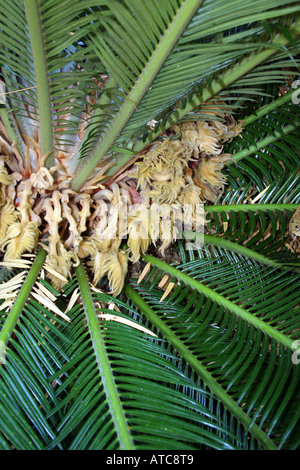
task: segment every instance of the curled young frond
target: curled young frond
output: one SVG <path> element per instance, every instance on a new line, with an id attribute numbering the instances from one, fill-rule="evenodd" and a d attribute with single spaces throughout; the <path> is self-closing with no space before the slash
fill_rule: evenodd
<path id="1" fill-rule="evenodd" d="M 160 241 L 159 251 L 164 255 L 165 251 L 178 237 L 182 230 L 182 224 L 187 223 L 191 229 L 199 223 L 199 206 L 204 204 L 206 200 L 214 200 L 227 182 L 221 171 L 224 163 L 230 156 L 222 154 L 223 144 L 241 131 L 241 126 L 224 114 L 219 115 L 224 121 L 216 121 L 211 111 L 212 121 L 189 121 L 181 122 L 168 131 L 167 137 L 161 142 L 154 143 L 128 171 L 107 187 L 100 183 L 106 168 L 102 168 L 98 174 L 77 192 L 70 189 L 70 176 L 67 169 L 68 154 L 60 150 L 52 168 L 44 167 L 47 156 L 42 154 L 39 144 L 33 137 L 26 137 L 26 159 L 24 167 L 18 158 L 12 162 L 10 149 L 5 148 L 6 154 L 0 157 L 0 246 L 4 253 L 4 260 L 20 258 L 24 253 L 34 253 L 40 242 L 48 252 L 45 267 L 49 279 L 57 290 L 61 289 L 71 276 L 72 266 L 78 265 L 79 259 L 86 259 L 94 284 L 98 284 L 104 276 L 108 278 L 112 295 L 118 295 L 123 286 L 128 267 L 128 260 L 134 263 L 154 244 Z M 35 154 L 35 166 L 31 163 Z M 122 245 L 126 239 L 127 246 Z"/>
<path id="2" fill-rule="evenodd" d="M 9 227 L 16 223 L 16 222 L 18 218 L 18 213 L 16 210 L 14 205 L 11 200 L 7 200 L 7 202 L 1 207 L 0 212 L 0 240 L 4 241 L 7 231 L 8 227 Z"/>
<path id="3" fill-rule="evenodd" d="M 1 245 L 2 249 L 6 251 L 5 252 L 4 259 L 20 259 L 23 253 L 29 253 L 34 252 L 36 248 L 38 243 L 39 234 L 39 230 L 36 222 L 27 222 L 29 223 L 16 222 L 9 226 L 7 230 L 6 235 Z"/>

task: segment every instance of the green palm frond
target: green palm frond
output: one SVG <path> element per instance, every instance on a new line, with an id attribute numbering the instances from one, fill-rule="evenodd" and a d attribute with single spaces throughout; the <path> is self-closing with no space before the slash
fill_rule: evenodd
<path id="1" fill-rule="evenodd" d="M 30 291 L 35 282 L 46 254 L 42 250 L 27 275 L 13 308 L 7 315 L 2 326 L 0 344 L 6 346 L 3 350 L 4 365 L 0 367 L 0 413 L 1 431 L 0 440 L 1 449 L 44 450 L 55 437 L 55 424 L 59 416 L 53 416 L 49 421 L 47 415 L 57 403 L 54 384 L 49 382 L 49 376 L 54 373 L 57 367 L 61 367 L 66 357 L 61 345 L 68 341 L 61 335 L 60 328 L 65 321 L 57 317 L 32 298 L 28 301 Z"/>
<path id="2" fill-rule="evenodd" d="M 206 238 L 212 237 L 216 239 L 215 243 L 221 243 L 226 240 L 230 242 L 235 242 L 240 246 L 253 249 L 258 253 L 266 255 L 271 259 L 282 259 L 282 263 L 293 261 L 297 265 L 298 258 L 291 253 L 289 249 L 284 246 L 289 238 L 287 233 L 289 222 L 294 211 L 299 205 L 261 204 L 253 204 L 249 208 L 242 204 L 239 205 L 219 206 L 210 206 L 207 210 L 210 220 L 208 224 L 209 229 L 215 230 L 215 235 L 205 235 Z"/>
<path id="3" fill-rule="evenodd" d="M 54 414 L 68 406 L 63 419 L 59 424 L 57 437 L 52 444 L 65 443 L 69 449 L 118 449 L 159 448 L 162 444 L 170 448 L 191 448 L 195 446 L 208 445 L 214 448 L 236 448 L 235 439 L 225 422 L 220 421 L 216 415 L 198 399 L 203 397 L 208 402 L 212 399 L 209 392 L 201 389 L 185 374 L 176 369 L 176 356 L 165 350 L 159 338 L 154 340 L 151 331 L 146 336 L 136 329 L 113 322 L 102 320 L 100 328 L 97 318 L 97 314 L 107 313 L 121 316 L 123 320 L 134 318 L 138 327 L 140 317 L 135 310 L 122 302 L 115 300 L 118 311 L 100 308 L 95 309 L 95 305 L 106 300 L 112 301 L 109 296 L 97 293 L 92 297 L 85 277 L 84 268 L 80 267 L 78 271 L 78 281 L 82 291 L 84 308 L 87 321 L 90 327 L 91 337 L 87 332 L 82 322 L 83 308 L 77 309 L 69 313 L 73 319 L 71 328 L 65 330 L 71 346 L 68 352 L 70 360 L 50 380 L 65 376 L 57 390 L 60 404 L 52 410 Z M 229 441 L 224 445 L 218 433 L 228 434 Z M 91 414 L 89 420 L 84 419 L 87 413 Z M 188 394 L 195 394 L 198 398 L 194 399 Z M 75 435 L 73 429 L 78 429 Z"/>
<path id="4" fill-rule="evenodd" d="M 168 447 L 189 449 L 203 445 L 218 449 L 234 449 L 242 446 L 242 442 L 237 440 L 227 424 L 209 405 L 213 399 L 209 391 L 202 389 L 176 367 L 177 357 L 165 350 L 163 342 L 158 338 L 153 341 L 151 329 L 146 336 L 137 329 L 104 320 L 100 329 L 97 315 L 107 312 L 120 315 L 122 319 L 131 320 L 129 314 L 134 314 L 136 326 L 140 327 L 139 315 L 132 307 L 102 294 L 91 295 L 83 267 L 78 270 L 78 281 L 82 290 L 84 310 L 78 305 L 68 312 L 72 321 L 71 326 L 56 318 L 53 314 L 33 300 L 28 303 L 20 319 L 16 338 L 12 341 L 6 357 L 6 368 L 2 369 L 1 420 L 1 438 L 3 450 L 11 445 L 18 449 L 44 449 L 49 448 L 86 449 L 153 448 L 160 448 L 162 442 Z M 104 301 L 116 302 L 117 311 L 95 308 L 96 304 Z M 79 286 L 73 282 L 65 290 L 65 294 L 73 293 Z M 13 396 L 8 387 L 11 380 L 16 380 Z M 13 424 L 14 433 L 7 428 L 8 421 Z M 85 314 L 90 330 L 90 335 L 85 326 Z M 146 434 L 141 431 L 145 424 L 148 430 Z M 123 308 L 123 312 L 119 314 L 119 308 Z"/>
<path id="5" fill-rule="evenodd" d="M 151 284 L 146 281 L 136 287 L 144 300 L 137 304 L 147 316 L 147 309 L 154 309 L 158 317 L 155 324 L 165 323 L 160 328 L 175 347 L 179 348 L 176 342 L 181 341 L 186 348 L 196 356 L 205 369 L 199 372 L 205 382 L 208 383 L 208 372 L 218 383 L 211 382 L 211 389 L 221 400 L 223 390 L 219 390 L 219 384 L 237 404 L 243 403 L 243 409 L 250 419 L 251 425 L 257 424 L 268 429 L 267 436 L 271 438 L 278 424 L 281 435 L 275 438 L 280 448 L 285 446 L 285 438 L 293 431 L 299 417 L 297 410 L 297 372 L 291 360 L 293 345 L 299 329 L 299 296 L 295 294 L 293 283 L 299 282 L 298 275 L 280 273 L 276 269 L 262 267 L 252 262 L 251 275 L 249 269 L 250 260 L 232 256 L 229 251 L 224 262 L 219 252 L 212 257 L 192 252 L 192 260 L 175 268 L 145 254 L 145 260 L 169 275 L 171 281 L 180 281 L 167 300 L 161 302 L 162 292 L 153 279 L 158 280 L 162 277 L 152 271 L 148 274 Z M 290 412 L 298 414 L 290 420 L 285 414 Z M 294 405 L 286 399 L 285 393 L 293 397 Z M 136 296 L 132 289 L 127 292 L 132 299 Z M 199 292 L 191 296 L 191 289 Z M 284 370 L 285 379 L 279 379 Z M 278 293 L 278 281 L 282 288 Z M 257 409 L 257 399 L 261 406 Z"/>
<path id="6" fill-rule="evenodd" d="M 2 43 L 6 45 L 1 49 L 0 60 L 3 65 L 2 74 L 5 79 L 8 103 L 14 105 L 20 131 L 30 136 L 37 119 L 43 153 L 53 152 L 54 134 L 56 129 L 67 125 L 72 130 L 72 121 L 63 120 L 63 115 L 71 111 L 76 118 L 87 93 L 84 84 L 87 79 L 91 80 L 94 73 L 94 68 L 84 64 L 86 50 L 80 45 L 80 41 L 93 27 L 94 12 L 89 16 L 84 12 L 89 7 L 81 2 L 75 2 L 65 1 L 59 11 L 55 2 L 47 1 L 40 2 L 34 1 L 19 2 L 14 0 L 7 5 L 0 5 L 1 21 L 0 29 Z M 28 128 L 28 105 L 30 105 L 31 128 Z M 82 86 L 74 86 L 79 80 Z M 62 12 L 67 10 L 68 14 Z"/>
<path id="7" fill-rule="evenodd" d="M 153 86 L 146 94 L 141 104 L 118 139 L 120 143 L 134 135 L 140 137 L 141 131 L 138 127 L 143 121 L 145 126 L 150 119 L 162 119 L 162 126 L 157 125 L 157 131 L 163 128 L 167 118 L 170 123 L 187 114 L 189 105 L 192 111 L 194 108 L 211 97 L 211 90 L 216 86 L 221 86 L 220 91 L 234 79 L 234 85 L 227 90 L 219 93 L 229 99 L 232 94 L 237 92 L 241 95 L 250 93 L 249 84 L 251 83 L 252 93 L 259 94 L 265 79 L 268 84 L 271 78 L 278 82 L 289 73 L 281 68 L 291 66 L 291 59 L 287 59 L 286 63 L 278 60 L 278 64 L 272 60 L 273 68 L 268 72 L 268 62 L 262 66 L 256 66 L 248 61 L 248 67 L 241 67 L 240 60 L 247 55 L 255 56 L 259 54 L 259 50 L 264 46 L 265 34 L 263 27 L 260 31 L 261 42 L 251 42 L 257 33 L 251 27 L 246 37 L 247 29 L 241 32 L 237 27 L 235 32 L 228 28 L 228 24 L 219 19 L 220 23 L 218 33 L 221 40 L 211 39 L 209 26 L 211 21 L 211 30 L 215 35 L 216 17 L 221 6 L 217 1 L 198 11 L 199 17 L 195 15 L 194 20 L 197 26 L 193 34 L 187 27 L 186 32 L 154 81 Z M 225 79 L 226 72 L 230 66 L 231 74 L 236 67 L 241 72 L 242 78 L 233 77 Z M 174 97 L 181 99 L 177 108 L 165 117 L 166 111 L 175 105 Z M 235 13 L 242 25 L 248 19 L 241 14 L 241 10 L 236 9 Z M 202 29 L 204 21 L 208 30 Z M 232 10 L 237 6 L 232 2 Z M 278 77 L 274 76 L 274 70 L 278 73 Z M 212 95 L 218 96 L 215 89 Z M 253 80 L 255 74 L 257 83 Z M 254 10 L 259 8 L 255 4 Z M 181 61 L 179 66 L 177 61 Z M 143 134 L 143 139 L 147 138 Z"/>
<path id="8" fill-rule="evenodd" d="M 268 103 L 261 107 L 262 98 L 257 98 L 253 105 L 253 114 L 248 115 L 245 119 L 244 133 L 226 146 L 226 151 L 232 154 L 232 159 L 228 161 L 224 170 L 228 184 L 223 193 L 213 204 L 205 207 L 208 229 L 214 231 L 216 235 L 254 250 L 276 260 L 297 263 L 297 257 L 292 255 L 285 245 L 289 237 L 289 222 L 299 203 L 300 186 L 299 175 L 299 157 L 297 150 L 299 145 L 298 128 L 298 108 L 290 101 L 289 97 L 284 96 Z"/>

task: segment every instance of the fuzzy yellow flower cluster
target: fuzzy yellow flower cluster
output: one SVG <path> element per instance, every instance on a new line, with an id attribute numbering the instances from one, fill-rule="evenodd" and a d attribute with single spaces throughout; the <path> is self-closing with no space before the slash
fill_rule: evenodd
<path id="1" fill-rule="evenodd" d="M 4 254 L 4 260 L 17 259 L 25 253 L 34 253 L 40 243 L 47 251 L 46 263 L 53 286 L 60 290 L 70 277 L 72 267 L 84 258 L 92 273 L 95 286 L 104 276 L 108 278 L 112 294 L 117 296 L 122 289 L 128 266 L 128 261 L 136 262 L 148 249 L 150 245 L 160 243 L 160 249 L 163 255 L 165 249 L 180 236 L 182 225 L 188 223 L 192 229 L 199 221 L 199 209 L 207 200 L 214 201 L 226 182 L 221 171 L 225 161 L 231 156 L 222 154 L 223 144 L 241 132 L 241 125 L 237 125 L 232 118 L 222 121 L 214 120 L 212 115 L 212 121 L 186 121 L 178 124 L 165 135 L 163 141 L 154 143 L 135 165 L 108 187 L 102 186 L 98 189 L 87 184 L 77 194 L 70 189 L 70 178 L 58 160 L 55 167 L 48 169 L 41 165 L 33 170 L 12 171 L 18 166 L 7 164 L 12 155 L 5 154 L 0 157 L 0 247 Z M 31 150 L 38 151 L 38 143 Z"/>

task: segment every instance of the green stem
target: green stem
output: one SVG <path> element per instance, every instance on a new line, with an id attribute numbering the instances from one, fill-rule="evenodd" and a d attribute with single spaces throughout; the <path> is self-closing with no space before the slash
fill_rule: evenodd
<path id="1" fill-rule="evenodd" d="M 227 309 L 254 326 L 256 328 L 260 329 L 261 331 L 290 349 L 294 351 L 296 347 L 292 339 L 282 333 L 267 323 L 233 302 L 213 290 L 207 286 L 199 282 L 193 278 L 182 272 L 178 269 L 150 255 L 143 255 L 143 259 L 147 262 L 149 262 L 161 270 L 169 274 L 173 277 L 201 293 L 214 302 Z"/>
<path id="2" fill-rule="evenodd" d="M 40 123 L 40 136 L 42 155 L 49 153 L 50 155 L 47 159 L 47 168 L 51 167 L 53 164 L 53 131 L 51 105 L 49 83 L 47 63 L 40 13 L 40 6 L 38 0 L 24 0 L 25 8 L 31 43 L 37 89 L 38 101 L 38 111 Z"/>
<path id="3" fill-rule="evenodd" d="M 33 286 L 36 281 L 45 259 L 47 254 L 44 249 L 40 249 L 36 256 L 31 268 L 22 287 L 14 304 L 6 320 L 0 333 L 0 344 L 1 340 L 6 345 L 12 333 L 25 304 L 29 297 Z"/>
<path id="4" fill-rule="evenodd" d="M 244 149 L 232 155 L 231 159 L 224 163 L 226 167 L 242 159 L 243 158 L 252 154 L 263 148 L 264 148 L 285 135 L 297 129 L 298 126 L 294 125 L 287 125 L 286 127 L 282 128 L 280 132 L 276 130 L 273 135 L 269 135 L 263 139 L 259 140 L 256 144 L 250 145 L 248 149 Z"/>
<path id="5" fill-rule="evenodd" d="M 175 16 L 173 20 L 163 36 L 159 45 L 155 50 L 150 58 L 139 79 L 134 86 L 125 100 L 116 117 L 111 124 L 108 131 L 103 136 L 95 150 L 85 162 L 75 177 L 72 182 L 71 188 L 76 192 L 81 187 L 88 178 L 116 140 L 143 97 L 159 71 L 182 33 L 197 9 L 198 9 L 203 0 L 185 0 Z"/>
<path id="6" fill-rule="evenodd" d="M 283 265 L 242 245 L 230 241 L 223 238 L 211 235 L 205 234 L 198 234 L 194 232 L 188 231 L 183 232 L 183 236 L 188 239 L 194 238 L 195 239 L 199 238 L 199 241 L 203 241 L 205 243 L 223 248 L 242 255 L 248 258 L 254 259 L 256 261 L 260 263 L 278 268 L 284 267 Z"/>
<path id="7" fill-rule="evenodd" d="M 292 95 L 296 92 L 294 91 L 296 90 L 292 89 L 290 91 L 279 98 L 264 106 L 258 110 L 254 113 L 248 116 L 244 119 L 244 127 L 245 127 L 251 123 L 271 112 L 276 109 L 280 107 L 286 103 L 292 100 Z"/>
<path id="8" fill-rule="evenodd" d="M 235 212 L 262 211 L 262 212 L 278 210 L 280 211 L 295 210 L 299 207 L 299 204 L 238 204 L 234 205 L 220 205 L 204 206 L 204 210 L 209 213 L 214 212 L 218 213 L 225 212 Z"/>
<path id="9" fill-rule="evenodd" d="M 127 296 L 145 315 L 161 332 L 164 337 L 174 346 L 178 352 L 190 365 L 198 374 L 216 396 L 223 403 L 226 408 L 230 410 L 237 419 L 245 426 L 246 430 L 250 431 L 264 448 L 270 450 L 276 450 L 276 447 L 272 440 L 268 438 L 264 432 L 255 424 L 251 420 L 247 415 L 227 393 L 219 384 L 211 374 L 188 348 L 165 323 L 144 300 L 131 286 L 126 285 L 125 292 Z"/>
<path id="10" fill-rule="evenodd" d="M 79 285 L 87 322 L 89 329 L 104 389 L 112 417 L 122 450 L 134 450 L 134 445 L 129 431 L 128 426 L 116 386 L 108 356 L 107 355 L 103 338 L 96 312 L 84 266 L 81 263 L 76 269 L 76 274 Z"/>

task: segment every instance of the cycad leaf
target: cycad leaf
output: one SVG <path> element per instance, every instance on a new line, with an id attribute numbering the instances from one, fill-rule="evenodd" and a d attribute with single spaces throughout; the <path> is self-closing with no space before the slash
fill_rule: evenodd
<path id="1" fill-rule="evenodd" d="M 92 40 L 100 58 L 105 63 L 110 74 L 117 83 L 121 98 L 120 109 L 112 113 L 112 119 L 108 128 L 103 126 L 101 118 L 92 125 L 93 132 L 98 125 L 100 130 L 96 135 L 101 140 L 95 148 L 95 141 L 88 139 L 93 150 L 91 159 L 80 166 L 80 172 L 73 183 L 73 189 L 78 189 L 84 179 L 112 146 L 121 146 L 131 138 L 143 137 L 146 123 L 154 119 L 162 119 L 163 115 L 168 116 L 168 109 L 197 84 L 207 79 L 206 92 L 210 89 L 210 83 L 215 77 L 219 87 L 217 73 L 229 66 L 238 65 L 242 75 L 231 76 L 233 82 L 274 53 L 280 51 L 280 40 L 278 47 L 269 47 L 268 52 L 263 52 L 262 57 L 249 63 L 249 70 L 245 61 L 245 69 L 236 61 L 245 56 L 245 50 L 249 52 L 258 50 L 257 30 L 249 29 L 249 38 L 242 36 L 245 42 L 243 50 L 241 46 L 240 30 L 232 32 L 230 22 L 224 24 L 221 20 L 225 2 L 193 2 L 182 2 L 181 6 L 176 2 L 165 2 L 164 9 L 157 8 L 157 4 L 147 16 L 140 12 L 148 12 L 147 2 L 138 0 L 134 2 L 124 2 L 124 6 L 116 7 L 114 2 L 108 2 L 112 13 L 103 23 L 105 33 L 99 32 Z M 251 14 L 244 15 L 243 10 L 233 5 L 229 15 L 233 15 L 238 25 L 246 25 L 252 21 L 256 21 L 296 12 L 299 8 L 293 5 L 277 10 L 273 2 L 265 5 L 262 13 L 260 2 L 254 2 L 251 8 Z M 160 132 L 171 125 L 171 120 L 178 120 L 180 113 L 176 116 L 177 110 L 168 121 L 161 121 Z M 177 18 L 181 18 L 180 24 L 188 24 L 197 3 L 199 8 L 192 21 L 185 30 L 178 27 Z M 188 103 L 192 110 L 208 98 L 201 94 L 200 99 Z M 265 31 L 261 26 L 260 33 L 261 45 L 267 45 Z M 86 157 L 89 153 L 90 147 L 84 142 L 81 155 Z M 215 32 L 216 17 L 219 29 L 220 41 L 214 36 Z M 135 150 L 140 151 L 143 147 L 143 142 L 135 142 Z M 132 23 L 135 16 L 134 7 L 139 14 L 133 26 Z M 150 40 L 144 45 L 143 39 L 148 35 Z M 214 53 L 210 50 L 208 46 L 216 47 Z M 132 49 L 133 54 L 129 55 L 127 51 Z M 289 42 L 284 36 L 283 42 Z M 137 41 L 140 45 L 136 51 Z M 233 38 L 237 34 L 235 44 Z M 188 108 L 182 114 L 188 113 Z M 128 145 L 134 143 L 129 140 Z"/>
<path id="2" fill-rule="evenodd" d="M 56 434 L 56 420 L 59 419 L 59 414 L 48 419 L 47 416 L 51 409 L 59 403 L 55 396 L 54 383 L 49 382 L 49 378 L 62 363 L 65 355 L 60 346 L 68 340 L 61 335 L 58 324 L 63 322 L 56 318 L 48 311 L 46 320 L 39 305 L 33 306 L 29 302 L 15 330 L 14 339 L 10 341 L 5 357 L 5 364 L 0 367 L 0 384 L 1 430 L 0 449 L 37 450 L 45 450 Z"/>
<path id="3" fill-rule="evenodd" d="M 82 308 L 74 308 L 71 327 L 65 330 L 72 345 L 69 351 L 70 359 L 52 378 L 65 376 L 61 386 L 56 389 L 60 403 L 51 413 L 57 413 L 70 403 L 70 407 L 59 425 L 57 438 L 52 442 L 52 446 L 60 444 L 72 449 L 117 449 L 125 443 L 123 437 L 127 434 L 129 440 L 125 448 L 129 449 L 133 441 L 137 449 L 158 448 L 165 447 L 171 449 L 182 448 L 186 449 L 199 448 L 206 446 L 218 449 L 241 447 L 241 442 L 236 441 L 225 421 L 209 409 L 210 394 L 200 388 L 187 376 L 176 368 L 174 355 L 164 349 L 164 343 L 131 327 L 104 321 L 101 328 L 89 320 L 91 337 L 84 325 Z M 95 305 L 107 301 L 113 302 L 124 319 L 129 318 L 128 313 L 133 313 L 138 325 L 135 309 L 126 304 L 103 294 L 95 294 L 94 299 Z M 118 426 L 112 426 L 116 418 L 128 426 L 120 433 L 116 432 Z M 109 362 L 101 354 L 96 354 L 100 343 L 104 346 Z M 226 443 L 221 439 L 220 434 L 228 436 Z M 76 426 L 77 431 L 73 440 L 72 435 Z M 113 382 L 107 379 L 113 374 Z M 83 301 L 87 310 L 88 301 Z M 107 310 L 118 315 L 117 311 Z M 79 273 L 79 283 L 81 283 L 81 274 Z M 65 393 L 71 387 L 71 392 Z"/>
<path id="4" fill-rule="evenodd" d="M 269 428 L 268 436 L 274 438 L 279 447 L 290 445 L 285 441 L 294 428 L 295 434 L 294 446 L 297 440 L 296 419 L 289 421 L 285 413 L 292 409 L 296 413 L 297 403 L 297 389 L 296 384 L 299 368 L 293 365 L 291 352 L 284 347 L 284 339 L 272 337 L 272 333 L 246 319 L 241 317 L 235 320 L 230 306 L 218 301 L 219 295 L 249 309 L 256 319 L 260 318 L 277 329 L 296 338 L 296 332 L 299 328 L 298 313 L 299 296 L 295 292 L 294 286 L 298 281 L 298 276 L 290 273 L 279 273 L 269 268 L 263 268 L 254 263 L 250 272 L 246 267 L 250 262 L 240 257 L 219 251 L 218 258 L 211 257 L 208 250 L 204 252 L 191 251 L 192 260 L 177 268 L 171 267 L 148 256 L 144 258 L 170 275 L 169 279 L 174 282 L 178 279 L 190 288 L 177 285 L 167 299 L 161 302 L 162 291 L 156 287 L 160 277 L 151 272 L 148 277 L 152 279 L 151 286 L 143 282 L 137 286 L 142 295 L 163 322 L 171 329 L 175 344 L 177 337 L 190 350 L 234 400 L 243 405 L 244 412 L 262 429 Z M 208 290 L 197 289 L 195 279 L 199 280 L 202 284 L 213 289 L 213 295 L 208 295 Z M 191 296 L 190 287 L 196 288 L 199 293 Z M 259 413 L 255 411 L 259 399 L 260 404 Z M 178 271 L 188 273 L 188 277 L 182 276 Z M 282 288 L 278 292 L 279 281 Z M 215 392 L 219 397 L 217 388 Z"/>
<path id="5" fill-rule="evenodd" d="M 0 5 L 0 38 L 1 48 L 0 57 L 2 72 L 6 85 L 9 103 L 13 106 L 20 130 L 30 136 L 36 132 L 36 125 L 39 131 L 43 154 L 54 151 L 53 143 L 59 135 L 55 131 L 62 127 L 71 131 L 75 129 L 74 119 L 63 119 L 69 113 L 73 115 L 78 124 L 87 91 L 84 86 L 79 86 L 77 82 L 86 83 L 87 78 L 91 79 L 94 74 L 94 65 L 84 64 L 86 50 L 79 41 L 94 27 L 93 22 L 98 12 L 91 11 L 91 7 L 99 2 L 76 2 L 65 0 L 61 9 L 57 9 L 57 4 L 50 0 L 37 0 L 20 2 L 16 0 L 12 0 L 8 5 Z M 30 127 L 25 121 L 32 121 Z"/>

